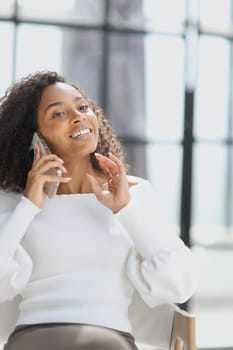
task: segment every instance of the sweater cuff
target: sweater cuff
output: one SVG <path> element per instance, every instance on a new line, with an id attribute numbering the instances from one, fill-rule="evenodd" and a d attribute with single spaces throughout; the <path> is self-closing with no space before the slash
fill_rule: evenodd
<path id="1" fill-rule="evenodd" d="M 25 209 L 30 210 L 31 214 L 35 214 L 34 215 L 41 211 L 41 208 L 37 206 L 31 201 L 26 197 L 24 196 L 21 197 L 21 202 L 24 203 Z"/>

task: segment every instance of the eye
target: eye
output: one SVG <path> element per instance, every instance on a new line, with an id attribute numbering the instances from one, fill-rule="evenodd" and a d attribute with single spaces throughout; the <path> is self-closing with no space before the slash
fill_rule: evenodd
<path id="1" fill-rule="evenodd" d="M 83 111 L 87 111 L 89 107 L 87 104 L 84 104 L 80 106 L 80 110 Z"/>
<path id="2" fill-rule="evenodd" d="M 57 118 L 62 117 L 66 115 L 66 113 L 62 111 L 57 111 L 59 112 L 55 112 L 53 115 L 53 118 Z"/>

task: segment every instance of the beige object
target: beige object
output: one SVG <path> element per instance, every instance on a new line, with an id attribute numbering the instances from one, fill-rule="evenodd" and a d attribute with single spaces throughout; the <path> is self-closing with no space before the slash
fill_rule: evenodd
<path id="1" fill-rule="evenodd" d="M 196 320 L 194 315 L 181 309 L 176 304 L 164 304 L 151 308 L 145 304 L 139 296 L 137 292 L 135 292 L 133 302 L 130 307 L 129 312 L 129 316 L 132 324 L 133 332 L 132 332 L 134 336 L 139 350 L 196 350 L 196 335 L 195 322 Z"/>
<path id="2" fill-rule="evenodd" d="M 195 316 L 187 312 L 180 309 L 178 309 L 174 311 L 173 325 L 172 328 L 170 344 L 170 350 L 196 350 L 196 339 L 195 320 Z"/>

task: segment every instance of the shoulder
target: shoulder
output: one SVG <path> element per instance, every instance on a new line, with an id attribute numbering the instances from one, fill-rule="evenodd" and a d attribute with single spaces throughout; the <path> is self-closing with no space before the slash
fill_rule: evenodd
<path id="1" fill-rule="evenodd" d="M 115 214 L 120 220 L 127 221 L 127 217 L 133 217 L 139 213 L 141 214 L 146 211 L 154 211 L 154 204 L 155 199 L 156 195 L 155 190 L 151 182 L 143 178 L 129 175 L 127 177 L 130 189 L 130 200 L 128 204 L 117 213 Z"/>
<path id="2" fill-rule="evenodd" d="M 155 194 L 155 190 L 152 184 L 149 180 L 139 177 L 128 175 L 130 176 L 127 176 L 130 189 L 131 197 L 132 198 L 138 199 L 149 198 L 154 198 Z"/>
<path id="3" fill-rule="evenodd" d="M 0 211 L 5 210 L 13 209 L 19 202 L 21 200 L 22 194 L 18 193 L 11 192 L 2 190 L 0 190 Z"/>
<path id="4" fill-rule="evenodd" d="M 19 201 L 22 196 L 22 194 L 20 193 L 18 193 L 7 191 L 0 189 L 0 198 L 1 200 L 12 201 L 16 202 Z"/>
<path id="5" fill-rule="evenodd" d="M 127 177 L 129 184 L 133 186 L 134 185 L 146 183 L 150 182 L 149 181 L 141 177 L 131 175 L 127 175 Z"/>
<path id="6" fill-rule="evenodd" d="M 144 187 L 148 187 L 153 188 L 153 187 L 150 181 L 141 177 L 133 176 L 131 175 L 127 175 L 128 182 L 130 187 L 136 187 L 134 186 Z"/>

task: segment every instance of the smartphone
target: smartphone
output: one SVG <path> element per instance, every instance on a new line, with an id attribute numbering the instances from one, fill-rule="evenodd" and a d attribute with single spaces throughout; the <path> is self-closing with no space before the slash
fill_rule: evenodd
<path id="1" fill-rule="evenodd" d="M 51 154 L 51 152 L 44 139 L 38 132 L 35 132 L 33 136 L 31 145 L 30 149 L 33 149 L 34 153 L 36 144 L 38 144 L 40 147 L 41 153 L 42 155 L 46 155 Z M 60 183 L 58 182 L 46 182 L 44 185 L 44 189 L 48 197 L 50 198 L 54 196 L 56 194 Z M 45 174 L 53 175 L 58 176 L 62 176 L 62 172 L 61 169 L 57 168 L 51 168 L 53 169 L 49 169 Z"/>

